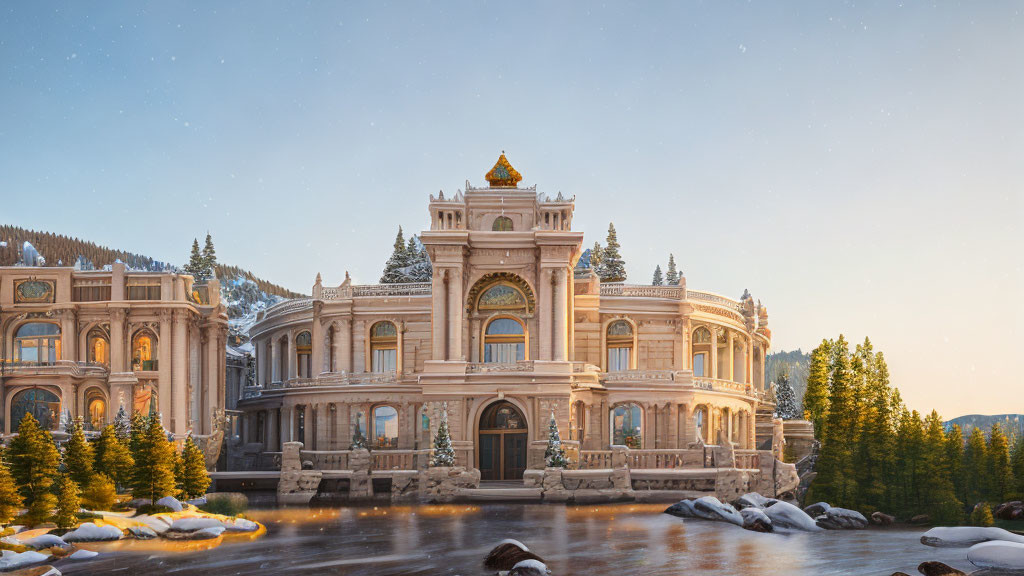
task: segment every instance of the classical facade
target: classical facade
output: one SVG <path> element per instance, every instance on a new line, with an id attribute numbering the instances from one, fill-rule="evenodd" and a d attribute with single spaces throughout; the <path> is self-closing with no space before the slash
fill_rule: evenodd
<path id="1" fill-rule="evenodd" d="M 194 285 L 191 275 L 129 271 L 119 262 L 106 271 L 81 271 L 66 267 L 0 267 L 0 369 L 0 394 L 4 408 L 1 429 L 4 434 L 14 433 L 23 415 L 30 412 L 47 428 L 58 431 L 67 419 L 81 416 L 88 430 L 97 431 L 113 420 L 120 407 L 149 414 L 160 412 L 165 427 L 180 438 L 189 432 L 199 436 L 213 435 L 223 412 L 227 318 L 216 281 L 204 286 Z"/>
<path id="2" fill-rule="evenodd" d="M 746 294 L 739 300 L 688 288 L 685 279 L 670 287 L 600 282 L 591 269 L 580 266 L 584 233 L 572 229 L 574 200 L 517 186 L 521 178 L 502 155 L 487 179 L 489 185 L 429 198 L 430 229 L 420 234 L 433 266 L 431 282 L 409 284 L 353 285 L 347 275 L 339 286 L 324 286 L 318 274 L 311 298 L 289 300 L 266 310 L 251 331 L 257 364 L 255 385 L 244 388 L 238 409 L 244 412 L 242 431 L 245 441 L 268 452 L 279 452 L 286 441 L 301 441 L 308 452 L 345 450 L 358 440 L 374 450 L 428 449 L 445 409 L 459 465 L 479 469 L 483 479 L 518 479 L 527 469 L 542 467 L 550 420 L 555 417 L 571 456 L 620 445 L 642 450 L 691 448 L 728 439 L 739 449 L 755 449 L 755 414 L 769 403 L 763 363 L 770 344 L 767 310 Z"/>

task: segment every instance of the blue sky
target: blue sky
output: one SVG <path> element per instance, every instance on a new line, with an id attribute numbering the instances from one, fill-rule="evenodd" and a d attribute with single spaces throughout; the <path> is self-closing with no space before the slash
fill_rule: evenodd
<path id="1" fill-rule="evenodd" d="M 376 282 L 399 224 L 414 232 L 427 226 L 426 196 L 480 183 L 502 149 L 530 186 L 577 196 L 576 229 L 586 231 L 588 245 L 603 239 L 609 220 L 616 223 L 631 281 L 649 282 L 652 270 L 673 251 L 691 286 L 738 297 L 746 287 L 769 307 L 776 349 L 807 348 L 842 331 L 856 341 L 867 335 L 886 353 L 895 379 L 912 408 L 938 408 L 945 414 L 1023 411 L 1019 357 L 1024 287 L 1021 228 L 1024 211 L 1024 17 L 1020 3 L 501 3 L 461 2 L 285 3 L 80 3 L 8 2 L 0 10 L 0 222 L 63 233 L 181 263 L 193 238 L 212 231 L 221 259 L 305 293 L 318 272 L 335 284 L 350 270 L 357 282 Z"/>

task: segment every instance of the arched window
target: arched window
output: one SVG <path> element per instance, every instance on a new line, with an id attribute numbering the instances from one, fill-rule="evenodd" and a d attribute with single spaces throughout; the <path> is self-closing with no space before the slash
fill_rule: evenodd
<path id="1" fill-rule="evenodd" d="M 11 410 L 10 428 L 11 432 L 16 432 L 23 417 L 27 414 L 32 414 L 44 430 L 55 430 L 59 425 L 61 409 L 59 397 L 48 390 L 36 388 L 19 391 L 12 399 Z"/>
<path id="2" fill-rule="evenodd" d="M 513 231 L 513 222 L 510 217 L 502 216 L 498 216 L 494 221 L 492 225 L 492 231 Z"/>
<path id="3" fill-rule="evenodd" d="M 484 336 L 484 363 L 512 363 L 525 360 L 526 342 L 524 325 L 518 320 L 508 317 L 500 317 L 494 319 L 487 324 Z"/>
<path id="4" fill-rule="evenodd" d="M 134 336 L 132 342 L 132 367 L 133 371 L 154 371 L 158 369 L 158 361 L 156 347 L 156 337 L 148 329 L 138 330 Z"/>
<path id="5" fill-rule="evenodd" d="M 624 445 L 633 449 L 640 449 L 642 445 L 642 411 L 639 405 L 631 403 L 617 406 L 612 410 L 612 443 L 616 445 Z"/>
<path id="6" fill-rule="evenodd" d="M 708 431 L 708 414 L 706 406 L 698 406 L 693 413 L 693 420 L 697 436 L 698 439 L 707 443 Z"/>
<path id="7" fill-rule="evenodd" d="M 397 346 L 398 342 L 397 329 L 394 323 L 387 321 L 376 322 L 371 328 L 370 333 L 371 363 L 371 371 L 377 373 L 397 371 Z"/>
<path id="8" fill-rule="evenodd" d="M 397 448 L 398 444 L 398 414 L 396 409 L 387 405 L 374 407 L 373 416 L 373 436 L 376 448 Z"/>
<path id="9" fill-rule="evenodd" d="M 299 378 L 308 378 L 312 377 L 311 370 L 311 361 L 312 341 L 310 332 L 304 331 L 297 335 L 295 341 L 295 348 L 297 363 L 297 374 Z"/>
<path id="10" fill-rule="evenodd" d="M 708 366 L 708 354 L 710 349 L 711 339 L 711 335 L 710 330 L 706 327 L 701 326 L 694 330 L 692 341 L 694 350 L 692 360 L 692 367 L 693 375 L 697 377 L 711 376 Z"/>
<path id="11" fill-rule="evenodd" d="M 92 363 L 105 364 L 109 364 L 109 341 L 105 333 L 99 328 L 94 328 L 88 333 L 87 342 L 87 361 Z"/>
<path id="12" fill-rule="evenodd" d="M 101 392 L 94 388 L 88 391 L 86 398 L 87 416 L 84 425 L 86 430 L 95 431 L 100 431 L 106 426 L 106 402 Z"/>
<path id="13" fill-rule="evenodd" d="M 627 371 L 631 369 L 631 360 L 633 353 L 634 333 L 632 324 L 625 320 L 615 320 L 608 325 L 606 336 L 607 358 L 607 372 Z"/>
<path id="14" fill-rule="evenodd" d="M 14 361 L 19 362 L 47 364 L 54 364 L 61 354 L 61 332 L 58 324 L 41 322 L 30 322 L 19 326 L 14 339 Z"/>

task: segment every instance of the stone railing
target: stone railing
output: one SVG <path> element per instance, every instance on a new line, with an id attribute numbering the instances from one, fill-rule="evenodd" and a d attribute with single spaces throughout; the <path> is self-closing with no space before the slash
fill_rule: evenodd
<path id="1" fill-rule="evenodd" d="M 578 469 L 608 469 L 612 468 L 613 450 L 581 450 L 579 453 Z"/>
<path id="2" fill-rule="evenodd" d="M 735 461 L 735 467 L 743 469 L 755 469 L 759 468 L 761 454 L 757 450 L 747 449 L 736 449 L 734 453 Z"/>
<path id="3" fill-rule="evenodd" d="M 626 455 L 627 466 L 631 469 L 667 469 L 690 468 L 703 468 L 705 464 L 705 453 L 703 449 L 643 449 L 641 450 L 627 450 Z"/>
<path id="4" fill-rule="evenodd" d="M 377 450 L 371 452 L 372 460 L 372 469 L 381 471 L 386 470 L 416 470 L 425 469 L 428 465 L 431 450 Z"/>
<path id="5" fill-rule="evenodd" d="M 325 451 L 303 450 L 300 453 L 300 458 L 302 462 L 311 461 L 314 470 L 345 470 L 349 469 L 349 462 L 350 450 L 332 451 Z"/>
<path id="6" fill-rule="evenodd" d="M 693 377 L 693 383 L 694 387 L 699 389 L 740 393 L 752 396 L 754 392 L 751 385 L 744 383 L 720 379 L 716 379 L 704 377 Z"/>
<path id="7" fill-rule="evenodd" d="M 379 284 L 375 285 L 361 285 L 352 287 L 352 293 L 353 297 L 412 296 L 431 295 L 431 282 L 423 282 L 421 283 Z"/>
<path id="8" fill-rule="evenodd" d="M 466 366 L 466 374 L 491 373 L 516 372 L 534 372 L 534 361 L 519 361 L 514 363 L 471 363 Z"/>
<path id="9" fill-rule="evenodd" d="M 671 370 L 629 370 L 625 371 L 619 371 L 602 373 L 600 377 L 601 381 L 612 382 L 647 381 L 658 381 L 671 382 L 676 380 L 675 372 Z"/>
<path id="10" fill-rule="evenodd" d="M 694 290 L 687 290 L 686 296 L 688 300 L 696 300 L 722 306 L 740 312 L 742 307 L 739 302 L 735 300 L 710 292 Z"/>
<path id="11" fill-rule="evenodd" d="M 292 378 L 283 382 L 275 381 L 270 383 L 264 390 L 273 390 L 303 388 L 323 386 L 358 385 L 389 384 L 398 382 L 398 375 L 394 370 L 389 372 L 337 373 L 326 374 L 315 378 Z M 250 388 L 260 388 L 258 387 L 246 387 Z"/>
<path id="12" fill-rule="evenodd" d="M 0 362 L 0 374 L 11 375 L 65 375 L 74 377 L 95 376 L 99 377 L 109 373 L 109 368 L 106 364 L 91 362 L 79 362 L 68 360 L 57 360 L 53 362 Z"/>
<path id="13" fill-rule="evenodd" d="M 281 302 L 272 306 L 264 311 L 261 320 L 287 314 L 294 312 L 312 308 L 313 299 L 309 298 L 298 298 Z"/>
<path id="14" fill-rule="evenodd" d="M 680 286 L 664 286 L 638 285 L 618 283 L 602 283 L 600 286 L 600 296 L 607 296 L 642 297 L 672 299 L 679 300 L 683 298 L 686 290 Z"/>

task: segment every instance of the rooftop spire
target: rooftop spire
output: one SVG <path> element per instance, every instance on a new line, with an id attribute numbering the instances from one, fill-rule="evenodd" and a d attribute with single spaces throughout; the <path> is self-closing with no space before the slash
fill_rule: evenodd
<path id="1" fill-rule="evenodd" d="M 485 178 L 491 187 L 516 187 L 518 183 L 522 178 L 519 172 L 514 169 L 505 157 L 504 151 L 503 151 L 493 168 L 486 174 Z"/>

